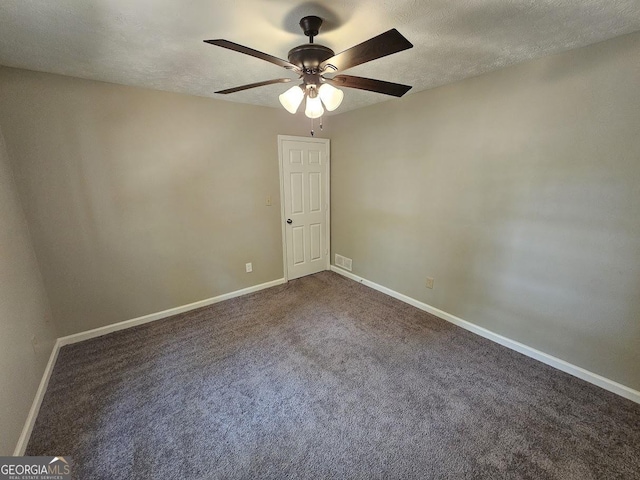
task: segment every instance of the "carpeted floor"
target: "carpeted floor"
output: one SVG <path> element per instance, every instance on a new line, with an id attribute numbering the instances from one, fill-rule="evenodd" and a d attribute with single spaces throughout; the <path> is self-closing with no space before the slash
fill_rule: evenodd
<path id="1" fill-rule="evenodd" d="M 334 478 L 365 479 L 640 479 L 640 406 L 521 355 L 336 274 L 324 272 L 260 292 L 166 319 L 62 348 L 27 450 L 28 455 L 72 455 L 78 479 L 325 479 Z"/>

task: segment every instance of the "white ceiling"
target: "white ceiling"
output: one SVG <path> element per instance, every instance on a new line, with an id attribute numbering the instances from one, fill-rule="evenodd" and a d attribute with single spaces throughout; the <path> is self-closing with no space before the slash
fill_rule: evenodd
<path id="1" fill-rule="evenodd" d="M 339 52 L 394 27 L 415 45 L 412 49 L 350 69 L 345 73 L 413 85 L 410 94 L 534 58 L 590 44 L 624 34 L 640 30 L 640 0 L 352 0 L 313 2 L 279 0 L 0 0 L 0 64 L 34 70 L 280 108 L 276 95 L 290 87 L 280 84 L 228 95 L 214 95 L 216 90 L 273 78 L 293 76 L 284 69 L 263 61 L 204 43 L 203 39 L 224 38 L 285 59 L 289 49 L 307 41 L 297 23 L 302 16 L 313 14 L 323 17 L 326 23 L 316 41 Z M 390 99 L 383 95 L 345 88 L 345 100 L 338 111 L 342 112 Z"/>

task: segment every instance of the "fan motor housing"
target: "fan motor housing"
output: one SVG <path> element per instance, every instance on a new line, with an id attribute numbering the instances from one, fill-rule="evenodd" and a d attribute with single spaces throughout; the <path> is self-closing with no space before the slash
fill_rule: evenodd
<path id="1" fill-rule="evenodd" d="M 289 51 L 288 56 L 289 62 L 299 67 L 304 71 L 317 70 L 321 63 L 335 55 L 334 51 L 327 47 L 319 44 L 311 43 L 306 44 L 295 47 Z"/>

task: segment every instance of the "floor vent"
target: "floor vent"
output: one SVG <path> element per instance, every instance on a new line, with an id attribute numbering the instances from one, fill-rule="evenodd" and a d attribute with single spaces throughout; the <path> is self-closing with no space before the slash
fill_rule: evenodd
<path id="1" fill-rule="evenodd" d="M 352 259 L 343 256 L 338 254 L 335 254 L 335 265 L 349 271 L 352 271 Z"/>

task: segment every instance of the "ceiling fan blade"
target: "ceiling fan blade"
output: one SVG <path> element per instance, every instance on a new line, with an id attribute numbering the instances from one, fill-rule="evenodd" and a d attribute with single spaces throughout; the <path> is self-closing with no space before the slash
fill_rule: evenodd
<path id="1" fill-rule="evenodd" d="M 228 94 L 237 92 L 253 88 L 274 84 L 279 83 L 287 83 L 293 80 L 289 78 L 280 78 L 278 79 L 269 80 L 245 85 L 223 90 L 215 92 L 213 93 L 220 94 Z"/>
<path id="2" fill-rule="evenodd" d="M 222 39 L 215 39 L 211 40 L 204 40 L 204 42 L 255 57 L 288 69 L 299 70 L 299 68 L 293 64 L 285 60 L 276 57 L 230 41 Z"/>
<path id="3" fill-rule="evenodd" d="M 341 71 L 392 54 L 414 47 L 402 34 L 400 34 L 395 28 L 388 31 L 329 58 L 321 64 L 321 69 L 330 65 Z"/>
<path id="4" fill-rule="evenodd" d="M 325 78 L 326 81 L 337 87 L 343 87 L 360 89 L 380 93 L 397 97 L 401 97 L 412 88 L 411 86 L 373 79 L 347 75 L 338 75 L 332 78 Z"/>

